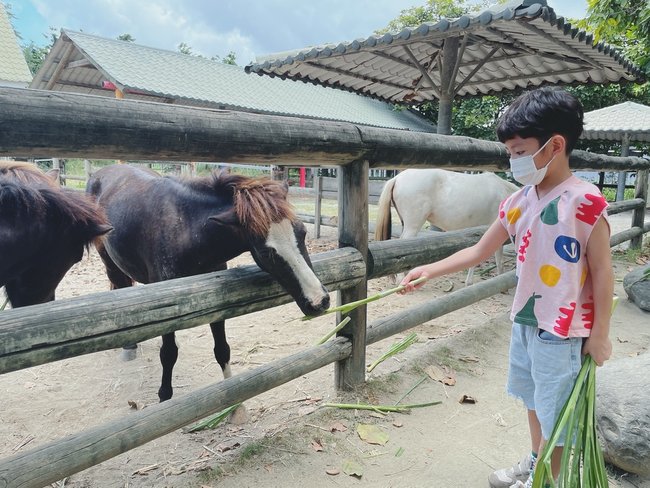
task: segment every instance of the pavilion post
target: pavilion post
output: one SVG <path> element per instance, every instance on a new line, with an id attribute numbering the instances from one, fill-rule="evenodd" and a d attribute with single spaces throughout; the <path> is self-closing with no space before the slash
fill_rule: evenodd
<path id="1" fill-rule="evenodd" d="M 338 168 L 338 215 L 339 247 L 354 247 L 360 252 L 367 263 L 368 251 L 368 183 L 369 163 L 363 159 Z M 352 351 L 349 357 L 336 363 L 335 372 L 335 383 L 338 390 L 350 390 L 363 384 L 365 380 L 366 327 L 367 319 L 365 305 L 355 309 L 347 315 L 351 320 L 338 334 L 349 339 L 352 344 Z M 340 290 L 337 301 L 339 305 L 366 298 L 367 294 L 367 279 L 363 279 L 357 286 Z M 344 318 L 339 311 L 336 319 L 338 324 Z"/>
<path id="2" fill-rule="evenodd" d="M 451 134 L 452 109 L 455 92 L 455 82 L 454 75 L 456 71 L 455 67 L 458 60 L 459 46 L 459 37 L 450 37 L 445 39 L 442 54 L 440 61 L 440 77 L 441 81 L 440 88 L 439 109 L 437 127 L 437 133 L 447 135 Z"/>
<path id="3" fill-rule="evenodd" d="M 646 209 L 648 205 L 648 194 L 649 170 L 639 170 L 636 175 L 635 190 L 635 194 L 634 198 L 639 198 L 643 199 L 645 203 L 642 208 L 638 208 L 633 211 L 632 222 L 632 227 L 643 227 L 645 219 Z M 631 239 L 630 244 L 630 249 L 642 249 L 643 234 L 641 234 Z"/>
<path id="4" fill-rule="evenodd" d="M 627 177 L 627 171 L 620 171 L 618 174 L 617 190 L 616 197 L 616 201 L 622 201 L 625 199 L 624 195 Z M 621 156 L 626 157 L 629 155 L 630 137 L 629 133 L 625 133 L 622 138 L 621 149 Z"/>

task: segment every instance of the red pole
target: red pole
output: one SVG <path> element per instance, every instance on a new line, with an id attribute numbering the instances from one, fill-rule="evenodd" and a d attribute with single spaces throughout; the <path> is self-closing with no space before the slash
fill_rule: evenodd
<path id="1" fill-rule="evenodd" d="M 299 184 L 300 188 L 305 188 L 306 182 L 306 171 L 305 167 L 300 167 L 299 170 Z"/>

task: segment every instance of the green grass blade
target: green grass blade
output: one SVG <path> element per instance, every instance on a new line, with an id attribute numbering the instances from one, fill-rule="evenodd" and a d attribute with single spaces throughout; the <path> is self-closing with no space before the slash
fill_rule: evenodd
<path id="1" fill-rule="evenodd" d="M 316 345 L 320 345 L 325 343 L 330 338 L 335 334 L 341 330 L 348 323 L 352 319 L 348 316 L 343 319 L 335 328 L 319 340 L 316 344 Z"/>
<path id="2" fill-rule="evenodd" d="M 416 342 L 418 338 L 416 333 L 411 333 L 399 342 L 395 343 L 390 347 L 388 351 L 375 361 L 367 368 L 367 372 L 371 372 L 377 365 L 389 358 L 405 350 L 411 345 Z"/>
<path id="3" fill-rule="evenodd" d="M 210 428 L 214 428 L 223 421 L 236 409 L 241 405 L 241 402 L 229 407 L 211 416 L 206 418 L 199 422 L 187 428 L 184 432 L 193 432 Z"/>
<path id="4" fill-rule="evenodd" d="M 323 313 L 317 316 L 320 316 L 338 312 L 344 313 L 348 313 L 360 306 L 379 300 L 393 294 L 401 291 L 405 289 L 406 285 L 400 285 L 400 286 L 383 291 L 366 298 L 338 306 L 330 308 Z M 426 277 L 422 277 L 410 282 L 410 284 L 416 285 L 426 281 Z M 316 316 L 305 316 L 300 319 L 304 321 L 318 317 Z"/>

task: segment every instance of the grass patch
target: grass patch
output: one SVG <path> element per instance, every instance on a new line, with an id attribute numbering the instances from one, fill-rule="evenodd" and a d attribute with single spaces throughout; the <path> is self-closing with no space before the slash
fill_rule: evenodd
<path id="1" fill-rule="evenodd" d="M 244 463 L 249 460 L 260 455 L 266 451 L 275 441 L 268 438 L 263 439 L 258 441 L 253 441 L 245 445 L 241 450 L 238 462 L 240 463 Z"/>
<path id="2" fill-rule="evenodd" d="M 226 473 L 219 465 L 210 467 L 198 473 L 197 478 L 197 484 L 194 486 L 203 486 L 208 483 L 212 483 L 220 480 Z"/>

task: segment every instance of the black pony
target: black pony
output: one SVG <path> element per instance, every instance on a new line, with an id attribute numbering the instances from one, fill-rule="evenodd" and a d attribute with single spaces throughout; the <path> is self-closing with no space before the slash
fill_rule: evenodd
<path id="1" fill-rule="evenodd" d="M 0 161 L 0 287 L 4 286 L 11 305 L 15 308 L 54 300 L 56 287 L 70 268 L 82 258 L 84 249 L 98 236 L 107 232 L 111 229 L 101 211 L 87 195 L 60 187 L 56 182 L 58 170 L 44 173 L 32 164 L 10 161 Z"/>
<path id="2" fill-rule="evenodd" d="M 98 240 L 96 244 L 113 288 L 131 287 L 134 282 L 149 283 L 226 269 L 226 262 L 248 250 L 258 265 L 273 276 L 295 300 L 306 315 L 319 314 L 329 307 L 329 295 L 313 272 L 305 244 L 305 227 L 295 216 L 287 199 L 287 189 L 283 184 L 267 178 L 253 178 L 216 172 L 206 177 L 180 179 L 161 176 L 152 171 L 124 165 L 113 165 L 97 171 L 88 182 L 87 190 L 105 211 L 114 231 Z M 174 333 L 164 334 L 160 355 L 163 370 L 159 398 L 163 401 L 173 397 L 172 372 L 178 353 Z M 210 323 L 215 343 L 214 354 L 226 378 L 230 376 L 230 349 L 226 341 L 224 321 Z"/>

